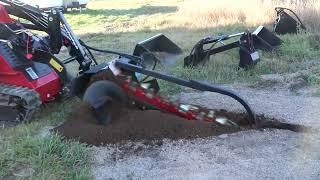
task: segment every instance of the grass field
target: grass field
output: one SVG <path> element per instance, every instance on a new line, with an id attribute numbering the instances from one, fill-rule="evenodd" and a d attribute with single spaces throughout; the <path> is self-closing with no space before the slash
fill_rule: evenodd
<path id="1" fill-rule="evenodd" d="M 317 30 L 320 29 L 320 24 L 317 19 L 320 17 L 320 1 L 294 1 L 297 3 L 292 3 L 292 1 L 269 1 L 253 0 L 239 1 L 235 2 L 231 0 L 221 1 L 215 1 L 205 0 L 195 1 L 191 0 L 187 1 L 172 0 L 162 1 L 135 1 L 121 0 L 116 3 L 112 1 L 93 1 L 89 6 L 89 10 L 83 13 L 73 13 L 66 15 L 74 29 L 82 38 L 86 42 L 97 47 L 117 50 L 121 50 L 131 54 L 136 43 L 154 35 L 158 33 L 163 33 L 180 46 L 184 50 L 184 55 L 188 55 L 194 44 L 204 37 L 235 33 L 248 30 L 252 31 L 260 25 L 263 25 L 271 29 L 272 24 L 276 17 L 274 7 L 279 6 L 289 7 L 296 11 L 308 29 L 308 32 L 295 35 L 280 36 L 284 43 L 277 51 L 270 53 L 260 52 L 261 61 L 256 68 L 248 72 L 236 70 L 239 59 L 238 50 L 236 49 L 223 53 L 212 56 L 209 64 L 203 68 L 202 66 L 192 69 L 187 69 L 182 68 L 183 57 L 179 60 L 177 66 L 169 69 L 168 70 L 182 77 L 205 80 L 218 83 L 247 82 L 254 82 L 263 74 L 286 73 L 308 70 L 305 74 L 304 78 L 311 85 L 316 85 L 319 81 L 318 75 L 320 71 L 318 66 L 313 65 L 319 65 L 318 58 L 320 54 L 319 48 L 320 44 L 320 36 Z M 99 55 L 100 61 L 111 59 L 109 56 Z"/>
<path id="2" fill-rule="evenodd" d="M 254 0 L 233 1 L 229 0 L 148 0 L 99 0 L 90 2 L 86 11 L 80 12 L 70 12 L 66 16 L 77 35 L 90 45 L 106 49 L 120 50 L 131 54 L 136 43 L 161 32 L 165 34 L 182 48 L 186 56 L 194 44 L 200 39 L 209 35 L 218 35 L 235 33 L 247 30 L 253 30 L 260 24 L 270 28 L 275 17 L 274 7 L 279 5 L 293 8 L 307 26 L 308 31 L 295 35 L 280 36 L 284 43 L 278 50 L 272 53 L 261 52 L 261 62 L 253 69 L 249 71 L 237 71 L 238 59 L 238 50 L 233 50 L 213 56 L 207 66 L 187 69 L 182 68 L 182 59 L 178 62 L 177 66 L 163 69 L 180 77 L 204 80 L 217 83 L 252 83 L 259 79 L 262 74 L 284 74 L 298 72 L 303 72 L 305 79 L 309 86 L 318 86 L 320 82 L 320 1 L 314 0 L 280 0 L 276 1 Z M 13 128 L 0 129 L 0 179 L 7 179 L 16 177 L 23 171 L 28 170 L 32 172 L 29 179 L 90 179 L 90 147 L 75 142 L 63 141 L 61 137 L 54 135 L 42 137 L 39 131 L 46 126 L 54 126 L 64 121 L 78 101 L 74 99 L 67 102 L 59 102 L 48 105 L 42 109 L 35 121 L 29 124 L 23 124 Z M 174 94 L 182 90 L 176 86 L 163 86 L 165 92 Z M 97 54 L 100 62 L 109 60 L 113 57 Z"/>

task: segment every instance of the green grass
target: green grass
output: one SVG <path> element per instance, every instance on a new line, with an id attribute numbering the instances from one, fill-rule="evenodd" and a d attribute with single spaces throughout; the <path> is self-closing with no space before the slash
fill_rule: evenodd
<path id="1" fill-rule="evenodd" d="M 39 118 L 33 122 L 28 124 L 21 124 L 16 127 L 3 129 L 0 130 L 0 179 L 18 178 L 14 175 L 19 173 L 22 169 L 31 169 L 34 173 L 30 176 L 24 177 L 27 179 L 91 179 L 90 166 L 91 161 L 89 149 L 86 145 L 71 141 L 63 140 L 60 136 L 53 134 L 46 136 L 41 136 L 40 133 L 42 128 L 46 126 L 55 126 L 63 121 L 68 115 L 72 107 L 76 105 L 75 99 L 68 102 L 51 104 L 46 107 L 44 107 L 40 113 Z"/>
<path id="2" fill-rule="evenodd" d="M 200 39 L 209 35 L 219 35 L 236 33 L 250 29 L 252 32 L 257 26 L 247 26 L 243 24 L 236 24 L 216 27 L 196 28 L 188 28 L 170 27 L 159 29 L 153 29 L 154 24 L 149 21 L 149 26 L 139 29 L 141 27 L 135 27 L 135 31 L 126 32 L 88 33 L 81 36 L 84 41 L 93 46 L 106 49 L 117 50 L 128 53 L 132 53 L 136 43 L 154 35 L 159 33 L 163 33 L 167 36 L 174 42 L 182 48 L 184 54 L 174 67 L 160 68 L 160 69 L 174 74 L 180 77 L 191 79 L 203 80 L 216 83 L 226 83 L 243 82 L 250 83 L 256 81 L 262 74 L 293 73 L 299 71 L 310 70 L 310 66 L 319 66 L 320 62 L 319 58 L 320 54 L 319 45 L 320 41 L 315 40 L 313 33 L 302 33 L 295 35 L 286 35 L 280 36 L 283 42 L 280 48 L 271 53 L 259 51 L 260 58 L 261 60 L 255 68 L 249 71 L 237 70 L 239 59 L 238 49 L 231 50 L 211 56 L 210 61 L 204 66 L 200 66 L 193 68 L 183 68 L 183 57 L 188 55 L 194 44 Z M 100 62 L 112 60 L 112 56 L 101 54 L 96 54 Z M 175 93 L 181 90 L 181 88 L 172 88 L 176 90 L 167 89 L 166 83 L 162 83 L 165 91 Z M 313 80 L 308 81 L 309 85 L 319 85 Z M 313 75 L 310 74 L 314 80 Z"/>
<path id="3" fill-rule="evenodd" d="M 84 41 L 93 46 L 106 49 L 116 50 L 128 53 L 132 53 L 136 43 L 154 35 L 158 33 L 163 33 L 169 37 L 174 42 L 180 46 L 184 52 L 184 56 L 188 55 L 194 44 L 200 39 L 209 35 L 218 36 L 216 35 L 230 34 L 248 30 L 252 31 L 258 26 L 253 26 L 254 22 L 247 24 L 238 22 L 232 24 L 228 23 L 228 17 L 219 17 L 226 22 L 225 25 L 212 25 L 211 27 L 209 22 L 201 20 L 197 21 L 193 18 L 181 20 L 181 17 L 189 17 L 185 12 L 184 1 L 164 1 L 166 2 L 154 1 L 147 2 L 122 0 L 117 4 L 107 1 L 97 1 L 89 6 L 90 10 L 81 14 L 68 14 L 67 16 L 75 30 L 81 37 Z M 234 49 L 229 51 L 212 56 L 208 64 L 191 69 L 182 68 L 183 57 L 179 60 L 175 67 L 161 68 L 160 69 L 184 78 L 202 80 L 217 83 L 224 83 L 243 82 L 250 83 L 259 79 L 261 75 L 265 74 L 292 73 L 299 71 L 309 70 L 311 66 L 319 66 L 320 60 L 319 61 L 320 53 L 319 47 L 320 41 L 319 35 L 312 33 L 302 33 L 295 35 L 285 35 L 279 37 L 284 41 L 279 49 L 272 53 L 260 52 L 261 60 L 255 68 L 249 71 L 237 70 L 237 66 L 239 62 L 238 50 Z M 166 82 L 161 82 L 164 91 L 170 94 L 179 92 L 182 89 L 173 85 L 168 87 Z M 317 80 L 318 74 L 307 73 L 308 84 L 314 86 L 319 85 Z M 114 56 L 106 55 L 98 53 L 97 56 L 100 62 L 112 60 Z M 271 29 L 271 22 L 266 22 L 265 26 Z M 209 19 L 212 14 L 208 14 Z M 85 28 L 81 27 L 86 24 Z M 227 12 L 224 16 L 228 16 Z"/>
<path id="4" fill-rule="evenodd" d="M 230 34 L 248 30 L 255 30 L 257 24 L 264 24 L 270 28 L 274 15 L 270 14 L 264 15 L 269 11 L 264 7 L 272 7 L 270 5 L 252 8 L 246 12 L 237 12 L 239 8 L 230 7 L 226 13 L 219 14 L 221 6 L 227 6 L 220 2 L 217 7 L 213 0 L 207 1 L 208 5 L 204 4 L 204 10 L 185 4 L 189 2 L 181 0 L 165 0 L 161 1 L 153 0 L 100 0 L 90 2 L 88 10 L 81 13 L 71 12 L 65 16 L 76 33 L 85 43 L 99 48 L 115 50 L 128 53 L 132 53 L 136 43 L 159 33 L 163 33 L 182 48 L 184 55 L 188 55 L 194 44 L 200 39 L 209 35 L 215 36 L 225 34 Z M 80 100 L 74 100 L 54 103 L 42 108 L 40 115 L 31 124 L 22 124 L 14 128 L 0 129 L 0 179 L 8 179 L 21 169 L 30 168 L 34 170 L 33 176 L 26 179 L 90 179 L 92 176 L 90 172 L 90 148 L 77 142 L 67 141 L 56 135 L 50 135 L 42 138 L 39 133 L 44 126 L 55 126 L 64 121 Z M 280 48 L 272 53 L 260 52 L 261 60 L 256 67 L 248 71 L 238 70 L 239 57 L 237 48 L 232 50 L 212 56 L 208 64 L 192 68 L 182 68 L 183 56 L 177 61 L 176 66 L 168 67 L 159 67 L 158 69 L 180 77 L 216 83 L 253 83 L 260 79 L 261 74 L 283 74 L 299 72 L 304 72 L 305 78 L 309 86 L 320 86 L 320 37 L 315 30 L 310 29 L 313 33 L 302 33 L 295 35 L 289 35 L 279 36 L 284 41 Z M 185 89 L 171 83 L 160 81 L 162 92 L 172 95 L 181 92 Z M 98 62 L 110 61 L 114 56 L 97 53 Z M 317 27 L 316 21 L 305 19 L 308 27 Z M 71 65 L 69 70 L 77 71 L 77 65 Z M 233 16 L 238 13 L 244 17 L 238 19 Z M 262 14 L 256 15 L 259 10 L 265 10 Z M 226 0 L 227 5 L 235 2 Z M 314 19 L 318 17 L 315 12 Z M 248 2 L 253 0 L 245 0 Z"/>
<path id="5" fill-rule="evenodd" d="M 307 82 L 311 85 L 318 86 L 320 83 L 320 68 L 317 68 L 317 69 L 311 72 L 307 75 Z"/>

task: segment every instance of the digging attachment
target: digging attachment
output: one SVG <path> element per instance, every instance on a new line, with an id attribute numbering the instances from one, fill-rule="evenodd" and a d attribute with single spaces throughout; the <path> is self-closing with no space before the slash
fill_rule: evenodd
<path id="1" fill-rule="evenodd" d="M 113 82 L 105 80 L 101 80 L 93 83 L 88 87 L 84 95 L 83 100 L 83 101 L 91 106 L 93 115 L 100 124 L 107 124 L 111 122 L 120 112 L 120 110 L 125 103 L 126 99 L 126 96 L 118 85 Z"/>
<path id="2" fill-rule="evenodd" d="M 145 58 L 143 59 L 147 59 L 152 62 L 144 62 L 147 66 L 156 62 L 165 65 L 173 65 L 174 63 L 182 53 L 182 51 L 179 47 L 163 34 L 158 34 L 137 44 L 134 50 L 133 55 L 138 56 L 146 56 L 151 54 L 156 58 Z"/>
<path id="3" fill-rule="evenodd" d="M 240 98 L 229 92 L 216 91 L 223 94 L 228 95 L 243 104 L 248 113 L 249 117 L 246 121 L 241 123 L 220 115 L 217 110 L 210 109 L 196 105 L 182 103 L 165 98 L 161 96 L 152 89 L 145 87 L 133 80 L 131 76 L 125 76 L 112 80 L 110 75 L 105 74 L 104 78 L 109 80 L 100 80 L 96 81 L 89 86 L 85 93 L 83 100 L 86 103 L 91 107 L 91 112 L 92 114 L 99 124 L 104 124 L 106 125 L 114 121 L 124 115 L 122 109 L 133 108 L 144 110 L 152 109 L 153 110 L 159 110 L 168 113 L 170 113 L 183 118 L 187 120 L 191 120 L 214 123 L 225 126 L 233 126 L 239 128 L 242 126 L 253 126 L 255 123 L 254 115 L 249 106 Z M 206 85 L 199 82 L 192 81 L 193 86 L 203 90 L 208 90 Z"/>

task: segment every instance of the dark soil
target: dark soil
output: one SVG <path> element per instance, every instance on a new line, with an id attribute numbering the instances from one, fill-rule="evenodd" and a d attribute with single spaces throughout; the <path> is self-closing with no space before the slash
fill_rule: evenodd
<path id="1" fill-rule="evenodd" d="M 127 141 L 149 141 L 166 139 L 192 139 L 202 137 L 215 136 L 227 133 L 233 133 L 241 130 L 252 129 L 247 124 L 246 114 L 241 114 L 231 113 L 224 111 L 220 111 L 216 113 L 242 125 L 242 128 L 231 126 L 223 126 L 219 124 L 195 121 L 189 121 L 171 114 L 165 113 L 155 110 L 148 110 L 144 111 L 125 108 L 113 115 L 113 117 L 117 116 L 119 118 L 113 120 L 110 124 L 106 125 L 98 124 L 91 114 L 90 108 L 86 105 L 81 105 L 81 107 L 62 125 L 54 129 L 54 131 L 68 139 L 74 139 L 87 144 L 98 145 L 119 143 Z M 271 128 L 286 129 L 294 131 L 299 131 L 303 129 L 300 126 L 281 123 L 274 120 L 267 120 L 262 116 L 258 117 L 260 124 L 260 128 Z"/>

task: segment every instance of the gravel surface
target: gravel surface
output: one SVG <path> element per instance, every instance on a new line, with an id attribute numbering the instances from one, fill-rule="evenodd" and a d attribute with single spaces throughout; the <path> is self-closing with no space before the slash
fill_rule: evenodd
<path id="1" fill-rule="evenodd" d="M 172 141 L 166 141 L 160 146 L 151 146 L 140 144 L 133 145 L 129 143 L 124 145 L 119 149 L 119 146 L 109 146 L 102 148 L 97 148 L 96 153 L 97 163 L 94 172 L 96 179 L 105 179 L 109 178 L 120 179 L 180 179 L 210 179 L 214 178 L 233 179 L 291 178 L 302 179 L 300 178 L 315 179 L 319 179 L 320 175 L 320 155 L 318 152 L 320 145 L 319 139 L 314 136 L 308 136 L 287 131 L 273 130 L 268 130 L 264 132 L 254 131 L 242 132 L 205 139 Z M 131 149 L 133 151 L 122 150 L 123 146 Z"/>
<path id="2" fill-rule="evenodd" d="M 320 127 L 320 98 L 304 96 L 293 96 L 290 92 L 284 91 L 259 90 L 242 86 L 229 86 L 225 88 L 232 90 L 238 94 L 249 103 L 256 114 L 263 114 L 268 117 L 272 117 L 286 122 L 303 125 Z M 205 106 L 209 108 L 219 108 L 226 109 L 229 111 L 244 111 L 243 107 L 234 100 L 226 96 L 220 95 L 215 93 L 207 92 L 199 93 L 195 92 L 193 93 L 182 93 L 180 96 L 180 101 L 185 102 L 192 103 Z"/>
<path id="3" fill-rule="evenodd" d="M 161 142 L 147 143 L 130 143 L 114 145 L 110 145 L 103 147 L 94 147 L 94 156 L 96 160 L 93 170 L 96 179 L 216 179 L 264 179 L 268 178 L 277 179 L 320 179 L 320 134 L 316 132 L 310 133 L 297 133 L 285 130 L 267 129 L 263 131 L 252 130 L 239 132 L 232 134 L 224 134 L 219 136 L 202 139 L 173 141 L 165 140 Z M 252 89 L 241 87 L 231 88 L 236 91 L 250 103 L 257 114 L 264 114 L 267 116 L 277 118 L 287 122 L 319 127 L 320 111 L 319 113 L 320 102 L 320 98 L 299 96 L 293 96 L 286 92 L 282 91 L 277 92 Z M 211 108 L 225 108 L 229 110 L 240 111 L 242 106 L 237 106 L 235 102 L 228 98 L 212 93 L 182 93 L 179 99 L 185 102 L 190 102 L 207 106 Z"/>

